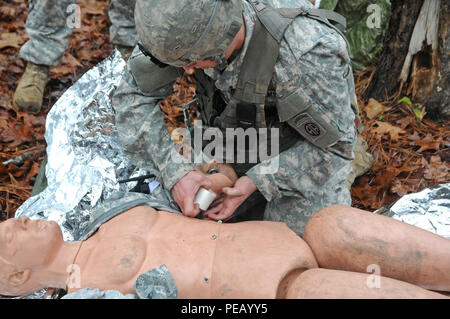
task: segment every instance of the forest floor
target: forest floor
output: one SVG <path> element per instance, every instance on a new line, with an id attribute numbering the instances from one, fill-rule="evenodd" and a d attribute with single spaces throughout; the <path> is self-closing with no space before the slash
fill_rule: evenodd
<path id="1" fill-rule="evenodd" d="M 51 68 L 50 80 L 45 91 L 43 109 L 37 114 L 32 115 L 25 112 L 15 112 L 12 108 L 12 96 L 27 63 L 19 57 L 19 49 L 28 39 L 25 29 L 28 6 L 27 0 L 0 0 L 0 221 L 14 216 L 16 209 L 31 196 L 32 189 L 42 161 L 45 155 L 46 142 L 44 137 L 46 116 L 52 106 L 64 92 L 68 88 L 87 71 L 108 56 L 114 48 L 108 41 L 110 24 L 107 14 L 108 2 L 96 0 L 80 0 L 82 27 L 75 30 L 70 40 L 70 44 L 59 66 Z M 359 104 L 365 129 L 362 135 L 369 145 L 368 152 L 372 154 L 375 160 L 373 167 L 364 175 L 356 179 L 351 191 L 354 206 L 372 211 L 392 203 L 403 195 L 414 192 L 439 184 L 449 182 L 450 156 L 450 121 L 435 122 L 427 119 L 425 108 L 419 104 L 414 104 L 406 98 L 402 101 L 373 101 L 366 103 L 360 100 Z M 167 122 L 183 124 L 179 106 L 194 95 L 192 78 L 186 76 L 177 82 L 175 94 L 167 100 L 163 107 L 168 113 Z M 373 74 L 374 68 L 369 68 L 364 71 L 354 74 L 358 98 L 364 92 Z M 20 159 L 22 154 L 22 160 L 11 163 L 7 161 Z"/>

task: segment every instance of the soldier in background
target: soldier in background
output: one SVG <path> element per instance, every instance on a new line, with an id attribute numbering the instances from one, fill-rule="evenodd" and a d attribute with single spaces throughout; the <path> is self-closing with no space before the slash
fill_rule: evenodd
<path id="1" fill-rule="evenodd" d="M 49 76 L 49 67 L 59 64 L 69 43 L 69 39 L 74 29 L 74 25 L 68 24 L 69 16 L 75 12 L 70 7 L 77 4 L 77 0 L 31 0 L 26 24 L 26 30 L 30 38 L 20 50 L 20 56 L 27 61 L 27 67 L 19 82 L 14 95 L 13 101 L 16 107 L 22 110 L 28 110 L 32 112 L 37 112 L 42 108 L 44 90 Z M 112 24 L 110 28 L 110 40 L 121 53 L 123 57 L 127 59 L 136 43 L 137 37 L 134 21 L 134 12 L 135 0 L 111 0 L 108 14 Z"/>

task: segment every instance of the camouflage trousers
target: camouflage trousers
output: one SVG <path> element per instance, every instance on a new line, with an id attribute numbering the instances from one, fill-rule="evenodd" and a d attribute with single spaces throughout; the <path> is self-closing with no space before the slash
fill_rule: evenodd
<path id="1" fill-rule="evenodd" d="M 316 213 L 322 209 L 334 205 L 344 205 L 351 206 L 352 201 L 349 189 L 346 186 L 346 178 L 352 167 L 346 166 L 334 177 L 329 180 L 327 184 L 310 190 L 313 195 L 307 198 L 302 196 L 285 196 L 268 202 L 265 209 L 264 216 L 264 220 L 282 222 L 286 223 L 288 227 L 300 236 L 302 236 L 306 225 L 310 218 Z"/>
<path id="2" fill-rule="evenodd" d="M 78 0 L 31 0 L 30 4 L 28 17 L 26 23 L 26 30 L 30 39 L 22 47 L 20 51 L 20 56 L 26 60 L 41 65 L 57 66 L 59 63 L 68 45 L 70 37 L 75 27 L 73 16 L 76 12 L 75 6 Z M 116 45 L 127 46 L 134 46 L 137 41 L 137 35 L 134 20 L 134 14 L 135 0 L 111 0 L 109 7 L 108 14 L 111 22 L 110 33 L 110 42 Z"/>

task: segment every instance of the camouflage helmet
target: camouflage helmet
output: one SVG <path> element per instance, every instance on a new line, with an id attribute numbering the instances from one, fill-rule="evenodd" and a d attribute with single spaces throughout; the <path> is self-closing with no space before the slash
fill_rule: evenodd
<path id="1" fill-rule="evenodd" d="M 220 69 L 226 66 L 225 52 L 242 26 L 242 0 L 137 0 L 135 10 L 135 19 L 136 27 L 142 46 L 155 58 L 161 62 L 179 67 L 186 66 L 201 60 L 212 60 L 218 63 Z"/>

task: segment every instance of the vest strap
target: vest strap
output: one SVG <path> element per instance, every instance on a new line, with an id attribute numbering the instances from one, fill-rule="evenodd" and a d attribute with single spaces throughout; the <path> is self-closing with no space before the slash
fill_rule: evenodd
<path id="1" fill-rule="evenodd" d="M 242 101 L 247 103 L 260 104 L 264 104 L 268 88 L 274 71 L 274 67 L 279 54 L 279 44 L 263 26 L 259 20 L 256 20 L 253 34 L 250 40 L 249 49 L 245 55 L 243 65 L 239 75 L 237 86 L 233 96 L 233 100 Z"/>

